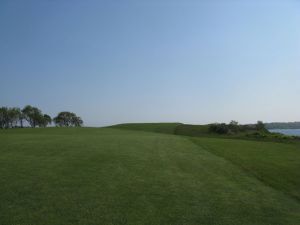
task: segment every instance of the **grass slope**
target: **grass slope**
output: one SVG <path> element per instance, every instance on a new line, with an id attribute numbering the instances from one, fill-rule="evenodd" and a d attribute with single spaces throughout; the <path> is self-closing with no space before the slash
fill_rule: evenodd
<path id="1" fill-rule="evenodd" d="M 196 125 L 176 123 L 129 123 L 127 124 L 121 124 L 108 127 L 109 128 L 113 128 L 130 130 L 134 130 L 150 132 L 162 133 L 179 135 L 193 137 L 206 137 L 221 138 L 232 139 L 255 140 L 263 141 L 280 142 L 285 142 L 283 143 L 292 142 L 300 142 L 300 137 L 294 136 L 289 136 L 277 133 L 273 133 L 246 129 L 242 131 L 234 132 L 230 132 L 226 134 L 220 134 L 213 132 L 209 131 L 209 125 Z"/>
<path id="2" fill-rule="evenodd" d="M 209 131 L 209 125 L 195 125 L 181 124 L 175 128 L 175 132 L 173 132 L 177 135 L 191 136 L 194 137 L 201 136 L 205 136 L 212 135 Z"/>
<path id="3" fill-rule="evenodd" d="M 300 202 L 300 144 L 296 142 L 294 143 L 282 143 L 262 142 L 254 141 L 206 138 L 194 138 L 193 140 L 195 143 L 216 155 L 223 157 L 251 174 L 266 184 L 295 198 Z"/>
<path id="4" fill-rule="evenodd" d="M 218 143 L 221 150 L 211 150 L 218 149 L 218 144 L 211 143 L 205 138 L 196 143 L 185 137 L 165 134 L 114 129 L 100 129 L 86 128 L 70 129 L 48 128 L 46 129 L 14 129 L 0 132 L 0 224 L 52 224 L 135 224 L 190 224 L 259 225 L 275 224 L 294 225 L 300 221 L 300 204 L 297 199 L 275 188 L 253 175 L 229 158 L 225 157 L 221 153 L 226 151 L 223 142 Z M 274 146 L 265 146 L 271 153 Z M 271 155 L 279 154 L 276 149 Z M 293 176 L 299 177 L 296 171 Z M 230 148 L 231 142 L 225 146 Z M 290 166 L 287 170 L 296 168 Z M 282 179 L 283 184 L 288 180 Z M 250 156 L 249 161 L 254 160 Z"/>
<path id="5" fill-rule="evenodd" d="M 208 130 L 208 125 L 192 125 L 177 123 L 129 123 L 127 124 L 120 124 L 108 127 L 109 128 L 115 128 L 120 129 L 133 130 L 151 132 L 170 134 L 182 135 L 187 136 L 196 136 L 211 135 Z"/>
<path id="6" fill-rule="evenodd" d="M 180 125 L 182 125 L 179 123 L 130 123 L 126 124 L 120 124 L 108 127 L 109 128 L 113 128 L 129 130 L 143 131 L 160 133 L 171 134 L 175 134 L 176 128 Z"/>
<path id="7" fill-rule="evenodd" d="M 245 138 L 249 139 L 249 138 L 245 136 L 249 133 L 245 132 L 241 132 L 236 134 L 229 134 L 231 135 L 225 134 L 223 135 L 210 132 L 209 129 L 209 125 L 194 125 L 178 123 L 130 123 L 126 124 L 120 124 L 108 127 L 109 128 L 113 128 L 129 130 L 133 130 L 151 132 L 159 133 L 172 134 L 185 136 L 196 137 L 211 137 L 234 138 L 241 138 L 245 139 Z"/>

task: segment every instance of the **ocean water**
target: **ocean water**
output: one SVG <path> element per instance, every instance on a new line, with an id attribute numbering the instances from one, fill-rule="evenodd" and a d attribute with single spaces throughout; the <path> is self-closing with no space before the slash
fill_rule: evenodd
<path id="1" fill-rule="evenodd" d="M 287 135 L 300 136 L 300 129 L 271 129 L 268 131 L 272 132 L 281 133 Z"/>

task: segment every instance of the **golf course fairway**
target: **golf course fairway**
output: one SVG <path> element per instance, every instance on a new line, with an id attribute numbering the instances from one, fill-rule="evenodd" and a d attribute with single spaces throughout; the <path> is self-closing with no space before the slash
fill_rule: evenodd
<path id="1" fill-rule="evenodd" d="M 296 143 L 280 143 L 201 137 L 197 138 L 168 134 L 107 128 L 47 128 L 31 129 L 22 129 L 0 130 L 0 225 L 94 225 L 98 224 L 111 225 L 242 225 L 296 225 L 300 223 L 300 145 Z"/>

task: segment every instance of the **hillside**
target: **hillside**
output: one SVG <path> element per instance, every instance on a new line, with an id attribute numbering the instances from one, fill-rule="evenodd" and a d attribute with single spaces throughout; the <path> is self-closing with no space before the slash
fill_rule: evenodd
<path id="1" fill-rule="evenodd" d="M 272 133 L 267 130 L 261 131 L 255 129 L 255 125 L 238 125 L 237 132 L 231 132 L 229 129 L 229 132 L 225 134 L 221 134 L 214 132 L 210 130 L 210 125 L 194 125 L 178 123 L 129 123 L 127 124 L 120 124 L 107 127 L 108 128 L 131 130 L 150 132 L 170 134 L 193 137 L 202 137 L 225 138 L 235 139 L 254 140 L 261 140 L 281 142 L 292 141 L 299 141 L 300 138 L 295 136 L 289 136 L 278 133 Z M 231 125 L 224 125 L 228 127 Z"/>
<path id="2" fill-rule="evenodd" d="M 264 143 L 252 141 L 217 139 L 218 138 L 196 138 L 158 133 L 102 128 L 48 128 L 44 129 L 16 129 L 0 131 L 0 165 L 0 224 L 43 224 L 47 225 L 102 224 L 150 224 L 183 224 L 262 225 L 296 225 L 300 220 L 299 182 L 300 172 L 299 164 L 300 158 L 299 146 L 295 144 Z M 158 130 L 169 130 L 165 127 Z"/>
<path id="3" fill-rule="evenodd" d="M 120 124 L 107 127 L 110 128 L 115 128 L 119 129 L 132 130 L 143 131 L 161 133 L 170 134 L 174 134 L 177 127 L 181 125 L 181 123 L 129 123 L 125 124 Z"/>
<path id="4" fill-rule="evenodd" d="M 143 131 L 160 133 L 171 134 L 181 135 L 192 136 L 196 136 L 205 135 L 209 134 L 208 127 L 208 125 L 190 125 L 179 123 L 130 123 L 126 124 L 120 124 L 108 127 L 109 128 L 113 128 L 131 130 Z"/>

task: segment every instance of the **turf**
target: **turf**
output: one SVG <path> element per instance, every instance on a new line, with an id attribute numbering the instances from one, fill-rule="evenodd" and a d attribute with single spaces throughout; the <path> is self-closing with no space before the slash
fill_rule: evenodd
<path id="1" fill-rule="evenodd" d="M 180 125 L 182 125 L 179 123 L 130 123 L 126 124 L 122 124 L 114 125 L 107 128 L 112 128 L 130 130 L 142 131 L 151 132 L 161 133 L 170 134 L 175 134 L 176 132 L 176 128 Z"/>
<path id="2" fill-rule="evenodd" d="M 190 136 L 194 137 L 201 136 L 205 136 L 212 135 L 209 131 L 209 125 L 197 125 L 179 124 L 175 129 L 174 134 L 179 135 Z"/>
<path id="3" fill-rule="evenodd" d="M 295 198 L 300 201 L 300 143 L 295 142 L 293 143 L 277 143 L 256 141 L 238 140 L 207 138 L 194 138 L 193 141 L 200 146 L 214 154 L 224 158 L 243 169 L 248 173 L 251 174 L 266 184 Z"/>
<path id="4" fill-rule="evenodd" d="M 164 224 L 187 224 L 194 225 L 198 224 L 217 225 L 222 224 L 291 225 L 300 224 L 300 202 L 298 198 L 299 181 L 299 149 L 292 144 L 260 143 L 248 141 L 201 138 L 194 139 L 189 137 L 156 133 L 114 129 L 79 128 L 75 129 L 48 128 L 44 129 L 14 129 L 0 132 L 0 224 L 17 224 L 21 225 L 34 224 L 65 224 L 131 224 Z M 254 155 L 261 151 L 267 151 L 259 156 Z M 269 158 L 260 161 L 260 156 Z M 256 153 L 249 154 L 254 147 Z M 269 164 L 260 168 L 261 164 Z M 266 167 L 266 173 L 262 173 Z M 282 152 L 287 152 L 287 156 Z"/>

